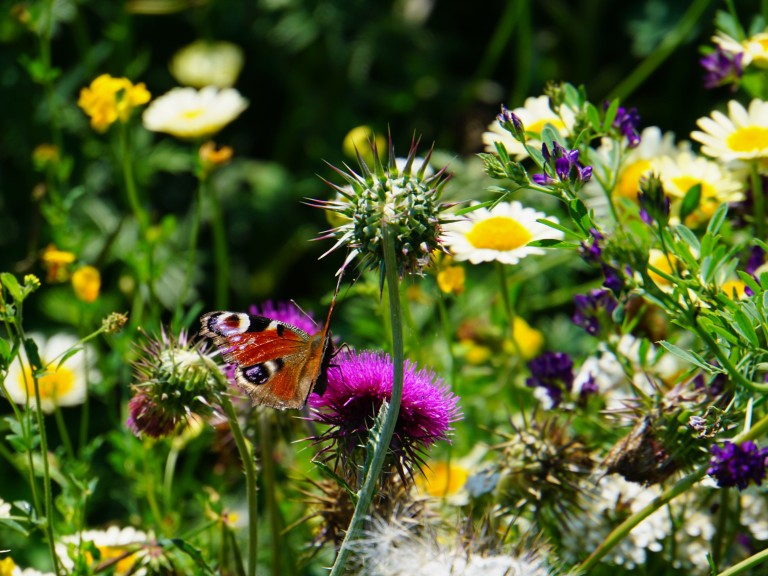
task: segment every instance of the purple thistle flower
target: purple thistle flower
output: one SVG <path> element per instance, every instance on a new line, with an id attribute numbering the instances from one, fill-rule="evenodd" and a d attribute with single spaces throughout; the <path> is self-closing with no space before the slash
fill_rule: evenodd
<path id="1" fill-rule="evenodd" d="M 725 441 L 722 448 L 715 445 L 711 446 L 711 454 L 710 467 L 707 472 L 716 479 L 719 487 L 728 487 L 737 486 L 739 490 L 743 490 L 752 481 L 760 485 L 766 474 L 766 460 L 768 456 L 768 448 L 758 449 L 753 441 L 746 441 L 740 444 L 735 444 L 729 441 Z"/>
<path id="2" fill-rule="evenodd" d="M 298 328 L 309 334 L 314 334 L 323 328 L 315 322 L 311 312 L 307 313 L 303 312 L 294 302 L 276 302 L 268 300 L 259 305 L 252 305 L 249 310 L 250 314 L 262 316 L 273 319 Z"/>
<path id="3" fill-rule="evenodd" d="M 316 440 L 320 442 L 328 440 L 337 445 L 339 457 L 343 459 L 355 453 L 358 447 L 365 445 L 366 438 L 383 402 L 391 399 L 393 376 L 393 364 L 389 355 L 379 352 L 365 351 L 361 352 L 349 351 L 338 354 L 328 372 L 328 385 L 322 397 L 315 394 L 310 395 L 311 419 L 330 426 L 329 430 Z M 419 454 L 438 441 L 447 439 L 452 429 L 450 425 L 462 416 L 457 404 L 458 399 L 435 373 L 426 369 L 418 369 L 415 364 L 405 361 L 403 393 L 399 414 L 390 448 L 395 457 L 394 464 L 400 472 L 420 463 Z"/>
<path id="4" fill-rule="evenodd" d="M 609 320 L 611 315 L 616 308 L 618 303 L 610 290 L 604 289 L 596 289 L 587 294 L 581 294 L 574 296 L 574 303 L 576 308 L 572 319 L 575 324 L 581 327 L 589 334 L 593 336 L 599 336 L 601 329 L 601 321 Z"/>
<path id="5" fill-rule="evenodd" d="M 159 438 L 167 436 L 174 432 L 179 425 L 186 420 L 186 414 L 180 415 L 167 410 L 149 394 L 140 391 L 129 400 L 128 406 L 129 414 L 126 425 L 136 437 L 148 436 L 154 438 Z"/>
<path id="6" fill-rule="evenodd" d="M 743 53 L 734 54 L 717 47 L 714 52 L 701 58 L 699 62 L 705 71 L 704 82 L 704 88 L 711 89 L 728 84 L 736 84 L 743 74 Z"/>
<path id="7" fill-rule="evenodd" d="M 636 108 L 627 108 L 619 106 L 617 110 L 612 126 L 619 130 L 623 136 L 627 138 L 629 148 L 635 148 L 640 144 L 641 140 L 639 130 L 640 116 Z M 604 109 L 608 109 L 611 103 L 606 101 L 604 104 Z"/>
<path id="8" fill-rule="evenodd" d="M 570 392 L 573 386 L 574 377 L 573 370 L 573 362 L 568 354 L 560 352 L 547 352 L 531 360 L 528 365 L 531 375 L 526 381 L 526 385 L 533 388 L 538 387 L 544 388 L 554 407 L 558 406 L 561 402 L 565 392 Z"/>

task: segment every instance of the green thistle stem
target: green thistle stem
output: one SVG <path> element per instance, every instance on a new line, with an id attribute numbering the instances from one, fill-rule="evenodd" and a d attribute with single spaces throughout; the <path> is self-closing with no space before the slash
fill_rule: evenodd
<path id="1" fill-rule="evenodd" d="M 676 484 L 654 499 L 645 507 L 632 515 L 610 533 L 600 546 L 581 564 L 576 572 L 587 574 L 609 551 L 626 537 L 632 529 L 657 510 L 670 502 L 676 497 L 690 489 L 706 475 L 710 464 L 707 462 L 681 479 Z M 754 439 L 768 432 L 768 416 L 765 416 L 752 428 L 743 432 L 732 439 L 733 443 L 738 444 Z M 768 557 L 759 560 L 764 561 Z M 737 574 L 733 572 L 729 574 Z"/>
<path id="2" fill-rule="evenodd" d="M 378 442 L 375 448 L 368 473 L 358 494 L 358 500 L 350 523 L 329 576 L 342 576 L 350 553 L 350 545 L 359 535 L 371 504 L 390 444 L 398 417 L 403 391 L 404 369 L 404 351 L 402 317 L 400 303 L 399 280 L 395 249 L 395 231 L 391 229 L 389 224 L 385 221 L 383 227 L 384 266 L 389 299 L 393 349 L 393 380 L 391 397 Z"/>
<path id="3" fill-rule="evenodd" d="M 252 445 L 246 439 L 241 428 L 234 408 L 227 394 L 223 392 L 220 396 L 221 405 L 226 415 L 244 468 L 246 479 L 246 491 L 249 522 L 248 523 L 248 553 L 247 576 L 255 576 L 257 565 L 258 539 L 258 519 L 256 473 L 256 468 Z M 223 375 L 217 372 L 216 376 L 222 384 L 229 386 Z"/>
<path id="4" fill-rule="evenodd" d="M 757 162 L 751 163 L 750 177 L 754 208 L 755 232 L 757 237 L 761 239 L 765 237 L 765 215 L 766 217 L 765 200 L 761 180 L 759 175 Z"/>
<path id="5" fill-rule="evenodd" d="M 260 436 L 259 441 L 261 445 L 262 463 L 262 480 L 264 492 L 264 500 L 267 508 L 270 528 L 270 540 L 272 561 L 271 566 L 271 575 L 276 576 L 281 575 L 281 556 L 282 544 L 280 520 L 276 494 L 276 483 L 275 466 L 272 458 L 268 456 L 273 448 L 269 412 L 264 411 L 260 416 L 259 422 L 260 428 Z"/>

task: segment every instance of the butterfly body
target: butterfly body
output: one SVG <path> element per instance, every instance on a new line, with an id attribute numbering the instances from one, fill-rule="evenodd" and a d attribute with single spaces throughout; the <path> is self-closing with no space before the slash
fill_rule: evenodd
<path id="1" fill-rule="evenodd" d="M 207 312 L 200 319 L 202 325 L 201 335 L 212 338 L 216 346 L 220 348 L 225 361 L 236 365 L 235 378 L 237 383 L 251 398 L 254 405 L 262 405 L 280 409 L 302 409 L 312 391 L 322 395 L 327 385 L 327 371 L 334 353 L 332 340 L 327 327 L 313 336 L 294 326 L 266 317 L 236 312 Z"/>

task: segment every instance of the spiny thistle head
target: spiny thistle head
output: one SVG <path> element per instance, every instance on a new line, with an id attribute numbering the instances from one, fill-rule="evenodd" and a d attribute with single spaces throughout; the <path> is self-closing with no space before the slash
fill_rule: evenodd
<path id="1" fill-rule="evenodd" d="M 219 368 L 206 350 L 204 341 L 190 342 L 183 330 L 177 337 L 162 330 L 159 338 L 147 338 L 143 346 L 139 346 L 139 357 L 134 363 L 136 383 L 132 386 L 135 394 L 129 403 L 129 417 L 127 425 L 137 436 L 146 435 L 156 438 L 170 435 L 193 414 L 206 415 L 211 413 L 216 394 L 222 392 L 224 379 L 217 377 L 215 373 Z"/>
<path id="2" fill-rule="evenodd" d="M 350 251 L 342 269 L 359 255 L 363 268 L 384 270 L 384 229 L 389 226 L 394 237 L 398 274 L 421 273 L 430 262 L 433 251 L 440 248 L 441 212 L 448 206 L 440 203 L 440 196 L 448 177 L 445 168 L 431 175 L 429 167 L 431 149 L 424 159 L 416 159 L 418 141 L 414 140 L 404 164 L 397 161 L 391 137 L 389 143 L 389 159 L 386 165 L 380 161 L 375 141 L 370 142 L 374 158 L 372 167 L 358 154 L 359 174 L 345 165 L 346 171 L 332 167 L 346 181 L 346 185 L 329 184 L 337 193 L 337 198 L 328 201 L 314 200 L 311 205 L 331 211 L 343 223 L 324 233 L 320 238 L 333 238 L 337 242 L 328 252 L 346 246 Z"/>

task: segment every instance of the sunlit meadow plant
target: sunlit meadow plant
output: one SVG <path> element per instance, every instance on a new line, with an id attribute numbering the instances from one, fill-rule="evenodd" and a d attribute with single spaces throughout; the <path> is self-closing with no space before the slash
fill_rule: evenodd
<path id="1" fill-rule="evenodd" d="M 648 57 L 603 99 L 611 68 L 580 87 L 562 81 L 528 95 L 556 62 L 537 53 L 560 35 L 531 34 L 544 9 L 571 23 L 568 6 L 508 3 L 473 77 L 454 82 L 434 60 L 426 68 L 410 50 L 429 51 L 438 17 L 429 2 L 399 2 L 357 18 L 354 6 L 319 11 L 305 2 L 259 4 L 257 21 L 248 21 L 249 9 L 170 1 L 92 5 L 87 2 L 16 3 L 0 27 L 0 39 L 10 52 L 2 94 L 23 86 L 2 156 L 16 161 L 0 215 L 19 249 L 0 238 L 11 272 L 0 272 L 1 457 L 6 467 L 0 486 L 0 575 L 177 574 L 431 574 L 727 576 L 765 573 L 768 562 L 768 412 L 768 260 L 766 196 L 768 189 L 768 11 L 746 23 L 729 0 L 711 28 L 700 19 L 707 2 L 693 2 L 668 33 L 676 7 L 633 20 L 633 50 Z M 270 318 L 269 368 L 301 374 L 315 360 L 295 353 L 285 327 L 313 336 L 323 330 L 312 311 L 277 297 L 303 298 L 333 282 L 333 267 L 338 276 L 329 323 L 333 347 L 303 410 L 291 412 L 251 406 L 217 351 L 195 334 L 201 312 L 233 309 L 260 296 L 248 313 Z M 699 30 L 712 39 L 684 67 L 701 66 L 701 90 L 686 84 L 686 101 L 670 97 L 662 103 L 673 114 L 703 110 L 674 134 L 650 106 L 669 93 L 649 74 Z M 417 137 L 403 158 L 394 151 L 410 120 L 437 142 L 420 153 Z M 499 56 L 517 58 L 508 98 L 487 71 L 505 69 Z M 317 269 L 308 267 L 311 236 L 331 241 Z M 409 84 L 393 87 L 381 81 L 391 68 Z M 449 111 L 461 120 L 461 130 L 436 114 Z M 594 31 L 587 19 L 568 39 Z M 364 95 L 365 119 L 349 100 Z M 391 122 L 388 140 L 373 128 Z M 425 107 L 429 121 L 408 116 Z"/>

